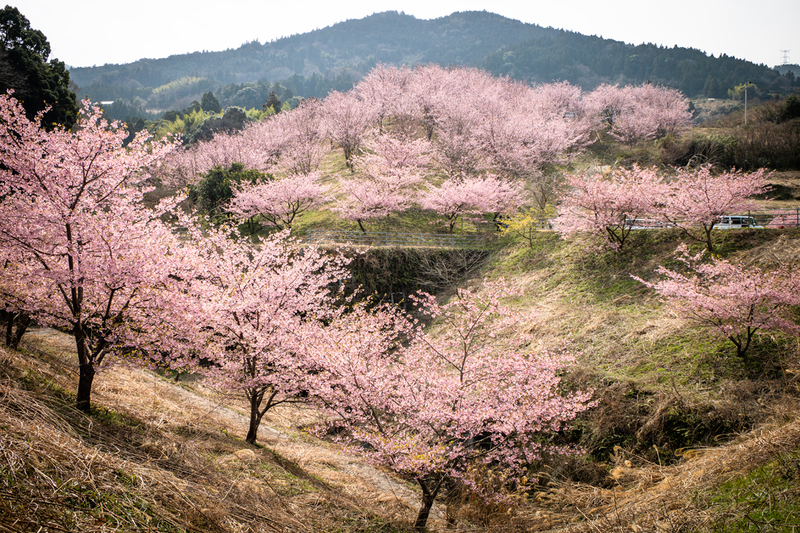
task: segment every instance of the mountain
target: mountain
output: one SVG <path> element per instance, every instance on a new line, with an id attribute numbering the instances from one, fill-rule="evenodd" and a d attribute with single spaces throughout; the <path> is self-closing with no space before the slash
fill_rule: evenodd
<path id="1" fill-rule="evenodd" d="M 690 97 L 726 97 L 729 90 L 748 81 L 753 82 L 763 95 L 774 93 L 784 94 L 799 86 L 793 74 L 782 75 L 776 70 L 722 54 L 718 57 L 709 56 L 700 50 L 676 47 L 671 48 L 650 44 L 633 45 L 594 36 L 587 36 L 565 31 L 543 35 L 531 40 L 505 45 L 490 53 L 481 66 L 496 75 L 506 75 L 514 78 L 542 82 L 563 80 L 589 88 L 605 83 L 633 84 L 648 82 L 677 88 Z"/>
<path id="2" fill-rule="evenodd" d="M 161 59 L 142 59 L 131 64 L 76 68 L 70 70 L 71 77 L 81 88 L 96 83 L 136 83 L 146 86 L 157 87 L 184 76 L 199 76 L 213 78 L 223 83 L 253 82 L 263 78 L 273 81 L 287 78 L 295 74 L 307 77 L 314 74 L 330 76 L 345 68 L 364 70 L 379 62 L 402 64 L 429 63 L 460 65 L 477 65 L 491 52 L 506 44 L 524 41 L 554 30 L 523 23 L 485 12 L 463 12 L 433 20 L 421 20 L 409 15 L 391 11 L 356 20 L 350 20 L 304 34 L 287 37 L 268 43 L 249 42 L 234 50 L 176 55 Z"/>
<path id="3" fill-rule="evenodd" d="M 690 96 L 724 96 L 728 89 L 749 80 L 764 92 L 787 93 L 797 86 L 793 74 L 782 75 L 768 67 L 725 56 L 715 58 L 697 50 L 646 45 L 635 46 L 616 41 L 524 23 L 487 12 L 459 12 L 433 20 L 421 20 L 403 13 L 391 11 L 339 23 L 326 28 L 265 43 L 249 42 L 236 49 L 214 52 L 197 52 L 158 59 L 143 59 L 129 64 L 69 69 L 71 78 L 80 88 L 80 92 L 97 100 L 134 99 L 147 108 L 176 109 L 207 91 L 228 93 L 228 104 L 242 105 L 232 96 L 251 85 L 261 82 L 258 99 L 277 81 L 290 90 L 282 95 L 323 96 L 331 89 L 346 90 L 377 63 L 463 65 L 485 68 L 495 74 L 536 82 L 567 80 L 588 90 L 601 83 L 633 83 L 645 81 L 677 87 Z"/>

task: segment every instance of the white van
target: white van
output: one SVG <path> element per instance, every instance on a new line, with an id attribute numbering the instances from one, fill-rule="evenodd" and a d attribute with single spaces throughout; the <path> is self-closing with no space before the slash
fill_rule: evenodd
<path id="1" fill-rule="evenodd" d="M 758 225 L 753 217 L 744 215 L 733 215 L 731 216 L 721 216 L 720 221 L 715 224 L 713 228 L 720 229 L 740 229 L 744 228 L 763 229 L 763 226 Z"/>

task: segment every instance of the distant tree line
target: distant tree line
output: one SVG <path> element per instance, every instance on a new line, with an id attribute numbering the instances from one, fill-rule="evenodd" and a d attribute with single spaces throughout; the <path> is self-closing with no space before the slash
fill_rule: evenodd
<path id="1" fill-rule="evenodd" d="M 758 86 L 752 95 L 766 96 L 771 93 L 787 94 L 800 87 L 800 80 L 790 71 L 783 75 L 774 70 L 723 54 L 718 57 L 710 56 L 699 50 L 675 47 L 671 48 L 649 44 L 635 46 L 594 36 L 585 36 L 568 31 L 520 43 L 507 45 L 489 54 L 482 66 L 492 73 L 535 82 L 547 82 L 554 79 L 565 80 L 589 89 L 604 83 L 634 84 L 647 82 L 676 88 L 690 97 L 702 96 L 714 98 L 728 97 L 728 90 L 750 81 Z"/>
<path id="2" fill-rule="evenodd" d="M 323 98 L 332 91 L 347 91 L 378 64 L 411 65 L 473 66 L 483 68 L 493 74 L 540 83 L 567 81 L 589 91 L 602 84 L 639 84 L 647 82 L 679 89 L 688 96 L 727 97 L 728 90 L 749 81 L 755 85 L 753 96 L 793 93 L 800 85 L 795 75 L 727 56 L 712 57 L 698 50 L 645 44 L 637 46 L 603 38 L 526 24 L 485 12 L 466 12 L 426 21 L 395 12 L 387 12 L 263 44 L 253 41 L 223 52 L 199 52 L 160 59 L 143 59 L 132 64 L 71 69 L 72 74 L 84 94 L 96 101 L 121 99 L 130 103 L 138 98 L 147 109 L 183 109 L 207 91 L 214 91 L 224 108 L 233 105 L 245 108 L 261 106 L 272 90 L 284 102 L 293 96 Z M 274 87 L 277 83 L 293 94 L 284 94 Z"/>

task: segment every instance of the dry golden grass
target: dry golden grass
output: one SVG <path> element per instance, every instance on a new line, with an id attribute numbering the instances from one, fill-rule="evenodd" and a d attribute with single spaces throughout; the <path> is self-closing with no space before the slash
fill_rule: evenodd
<path id="1" fill-rule="evenodd" d="M 74 351 L 68 336 L 49 330 L 34 330 L 24 340 L 26 352 L 0 352 L 0 428 L 0 531 L 106 531 L 333 531 L 345 524 L 353 530 L 369 530 L 372 523 L 395 522 L 400 529 L 413 520 L 417 497 L 411 487 L 321 441 L 296 430 L 297 420 L 309 421 L 314 413 L 280 413 L 263 423 L 260 439 L 266 448 L 250 447 L 239 438 L 246 432 L 246 418 L 229 405 L 237 399 L 220 396 L 194 383 L 190 389 L 140 369 L 112 368 L 97 375 L 93 398 L 95 413 L 90 417 L 73 409 L 70 393 L 77 386 L 73 369 Z"/>
<path id="2" fill-rule="evenodd" d="M 780 454 L 800 450 L 800 417 L 796 415 L 799 404 L 796 400 L 789 404 L 784 404 L 775 421 L 741 436 L 731 443 L 719 447 L 687 449 L 682 452 L 683 459 L 678 465 L 666 466 L 650 463 L 628 455 L 620 449 L 615 456 L 615 463 L 609 474 L 615 484 L 614 488 L 605 489 L 567 482 L 560 484 L 548 493 L 540 493 L 537 499 L 551 504 L 549 512 L 533 508 L 529 512 L 549 529 L 538 529 L 562 533 L 650 531 L 656 532 L 703 531 L 714 523 L 720 510 L 709 505 L 704 496 L 723 483 L 741 477 L 773 460 Z"/>

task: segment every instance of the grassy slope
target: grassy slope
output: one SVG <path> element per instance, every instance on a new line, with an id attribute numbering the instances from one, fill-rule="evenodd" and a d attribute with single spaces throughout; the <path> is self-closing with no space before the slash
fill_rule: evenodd
<path id="1" fill-rule="evenodd" d="M 570 437 L 590 449 L 592 461 L 575 460 L 569 465 L 543 465 L 551 482 L 539 499 L 549 504 L 540 525 L 554 526 L 579 516 L 582 523 L 565 528 L 571 531 L 623 531 L 636 530 L 695 531 L 718 528 L 723 531 L 738 531 L 753 515 L 763 529 L 751 524 L 752 531 L 779 531 L 766 522 L 800 524 L 796 484 L 800 469 L 800 420 L 797 416 L 800 366 L 800 345 L 797 338 L 763 334 L 753 348 L 753 361 L 747 364 L 737 358 L 733 345 L 671 315 L 650 290 L 629 277 L 651 278 L 658 265 L 674 265 L 674 250 L 681 239 L 677 231 L 636 232 L 620 253 L 604 252 L 542 232 L 530 248 L 520 245 L 504 250 L 490 267 L 491 274 L 512 279 L 526 291 L 518 306 L 536 311 L 540 319 L 534 330 L 544 345 L 567 339 L 578 354 L 578 364 L 566 380 L 574 385 L 597 388 L 598 406 L 575 426 Z M 768 265 L 778 260 L 800 264 L 800 230 L 717 231 L 717 254 L 750 264 Z M 689 451 L 724 445 L 704 455 Z M 759 518 L 767 501 L 771 519 Z M 770 483 L 759 483 L 779 471 Z M 754 436 L 761 432 L 773 432 L 773 436 Z M 779 441 L 772 449 L 763 443 Z"/>
<path id="2" fill-rule="evenodd" d="M 327 443 L 321 447 L 313 437 L 288 426 L 285 433 L 266 426 L 280 426 L 280 419 L 264 420 L 260 441 L 272 443 L 268 448 L 252 447 L 243 442 L 247 419 L 226 405 L 240 406 L 236 399 L 222 398 L 196 384 L 178 384 L 146 371 L 112 367 L 96 377 L 91 417 L 73 409 L 76 382 L 74 349 L 68 336 L 45 330 L 29 332 L 20 353 L 0 348 L 0 531 L 162 531 L 166 532 L 359 531 L 404 531 L 402 517 L 409 507 L 401 502 L 403 486 L 392 487 L 399 496 L 378 502 L 382 493 L 360 485 L 365 467 Z M 356 475 L 346 468 L 356 464 Z"/>
<path id="3" fill-rule="evenodd" d="M 719 402 L 741 382 L 777 389 L 784 387 L 786 376 L 781 370 L 797 356 L 796 339 L 774 335 L 761 337 L 754 348 L 755 361 L 746 365 L 736 357 L 733 345 L 671 315 L 651 291 L 630 277 L 652 278 L 658 265 L 675 266 L 674 251 L 681 239 L 679 233 L 666 231 L 633 232 L 631 242 L 619 253 L 587 250 L 581 243 L 560 241 L 556 235 L 542 232 L 532 249 L 517 248 L 496 263 L 492 272 L 512 279 L 524 287 L 527 296 L 518 304 L 531 308 L 539 314 L 538 334 L 549 344 L 568 338 L 579 355 L 581 379 L 608 387 L 621 383 L 641 396 L 672 395 L 679 401 Z M 783 253 L 785 260 L 800 263 L 800 230 L 718 232 L 717 255 L 751 263 L 770 263 Z"/>
<path id="4" fill-rule="evenodd" d="M 510 530 L 520 526 L 582 531 L 624 530 L 633 524 L 682 523 L 694 531 L 716 519 L 736 530 L 745 512 L 762 513 L 765 505 L 741 487 L 762 481 L 779 519 L 796 517 L 797 508 L 783 503 L 794 488 L 790 476 L 799 474 L 800 431 L 796 415 L 798 358 L 797 340 L 767 335 L 756 346 L 761 363 L 750 369 L 737 360 L 731 346 L 667 314 L 651 292 L 630 278 L 630 274 L 649 277 L 658 264 L 669 264 L 679 236 L 668 232 L 640 232 L 622 253 L 588 252 L 583 246 L 542 231 L 531 246 L 507 241 L 477 275 L 506 276 L 526 292 L 515 304 L 521 310 L 535 310 L 538 320 L 531 328 L 544 345 L 568 338 L 572 349 L 580 353 L 577 366 L 567 379 L 572 385 L 596 387 L 599 406 L 562 438 L 582 443 L 593 455 L 564 464 L 543 464 L 542 489 L 512 518 L 492 519 L 492 530 Z M 71 409 L 74 380 L 71 358 L 62 358 L 69 346 L 36 345 L 29 341 L 26 353 L 3 352 L 0 358 L 2 398 L 0 450 L 0 525 L 15 522 L 18 530 L 122 531 L 141 527 L 156 531 L 391 531 L 406 528 L 414 512 L 390 502 L 348 494 L 346 481 L 324 480 L 309 467 L 285 459 L 271 443 L 267 448 L 249 448 L 229 425 L 187 401 L 187 391 L 155 375 L 119 369 L 99 378 L 95 400 L 100 407 L 90 418 Z M 800 231 L 720 232 L 720 254 L 763 262 L 782 252 L 796 261 Z M 462 511 L 479 530 L 489 511 L 472 505 Z M 733 439 L 734 435 L 755 428 L 774 435 Z M 311 439 L 294 428 L 293 439 Z M 701 447 L 704 453 L 684 451 Z M 729 442 L 721 448 L 703 448 Z"/>
<path id="5" fill-rule="evenodd" d="M 763 335 L 753 348 L 757 364 L 747 366 L 737 359 L 731 345 L 668 314 L 653 293 L 629 276 L 651 277 L 659 264 L 674 265 L 672 257 L 680 237 L 674 232 L 635 232 L 621 253 L 602 252 L 542 231 L 531 245 L 506 237 L 473 278 L 504 276 L 525 291 L 514 305 L 538 316 L 531 328 L 543 346 L 566 344 L 578 354 L 578 363 L 565 380 L 570 386 L 595 388 L 599 405 L 558 439 L 582 444 L 591 454 L 566 463 L 541 464 L 541 490 L 509 514 L 471 504 L 462 508 L 460 530 L 483 530 L 488 519 L 497 532 L 521 527 L 565 531 L 690 530 L 699 530 L 711 523 L 735 524 L 747 506 L 760 509 L 741 487 L 778 474 L 778 480 L 800 475 L 797 457 L 800 441 L 796 411 L 800 370 L 798 339 Z M 91 418 L 72 410 L 73 358 L 62 356 L 67 347 L 27 345 L 28 352 L 0 353 L 0 530 L 99 531 L 145 530 L 170 531 L 402 531 L 408 528 L 414 508 L 365 485 L 348 489 L 354 480 L 325 467 L 326 458 L 313 461 L 283 457 L 287 441 L 307 444 L 311 438 L 296 428 L 296 412 L 276 414 L 291 436 L 265 448 L 249 448 L 228 420 L 196 406 L 204 398 L 146 372 L 113 371 L 97 379 L 95 402 L 101 407 Z M 800 230 L 763 230 L 718 232 L 718 254 L 749 263 L 800 262 Z M 293 229 L 301 236 L 311 229 L 356 229 L 326 211 L 307 214 Z M 372 230 L 433 231 L 429 220 L 416 214 L 379 223 Z M 791 489 L 777 482 L 772 486 L 762 483 L 779 517 L 798 522 L 795 508 L 782 505 Z M 764 430 L 779 444 L 765 451 L 754 431 Z M 341 160 L 328 158 L 325 171 L 341 170 Z M 691 449 L 716 447 L 701 454 Z M 316 451 L 326 444 L 314 441 Z"/>

